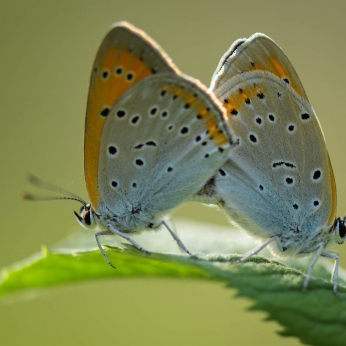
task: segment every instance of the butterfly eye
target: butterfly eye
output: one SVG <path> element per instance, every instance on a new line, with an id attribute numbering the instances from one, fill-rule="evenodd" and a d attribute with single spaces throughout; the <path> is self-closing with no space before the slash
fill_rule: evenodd
<path id="1" fill-rule="evenodd" d="M 343 221 L 342 219 L 339 224 L 339 234 L 340 238 L 344 238 L 346 234 L 346 226 L 344 222 Z"/>
<path id="2" fill-rule="evenodd" d="M 91 225 L 91 220 L 90 209 L 86 210 L 82 215 L 83 220 L 84 220 L 87 225 Z"/>
<path id="3" fill-rule="evenodd" d="M 91 208 L 90 204 L 84 204 L 80 211 L 80 214 L 77 214 L 74 210 L 74 214 L 79 224 L 83 227 L 89 229 L 91 229 L 95 227 L 95 222 L 94 215 Z"/>

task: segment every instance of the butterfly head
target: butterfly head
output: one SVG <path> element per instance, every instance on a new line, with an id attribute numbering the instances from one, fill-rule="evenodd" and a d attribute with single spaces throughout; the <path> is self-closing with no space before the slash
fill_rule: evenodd
<path id="1" fill-rule="evenodd" d="M 332 228 L 332 232 L 334 237 L 334 240 L 336 244 L 343 244 L 346 240 L 346 216 L 343 218 L 341 218 L 341 217 L 337 219 L 336 220 Z"/>
<path id="2" fill-rule="evenodd" d="M 92 209 L 90 204 L 85 204 L 87 205 L 83 205 L 80 210 L 80 215 L 78 215 L 78 213 L 74 211 L 74 215 L 75 215 L 77 220 L 80 225 L 87 229 L 95 229 L 96 227 L 96 222 L 93 210 Z"/>

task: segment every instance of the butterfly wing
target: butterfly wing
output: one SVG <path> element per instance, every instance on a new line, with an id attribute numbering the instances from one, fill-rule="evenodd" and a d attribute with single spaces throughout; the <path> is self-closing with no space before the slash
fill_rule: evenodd
<path id="1" fill-rule="evenodd" d="M 84 157 L 84 169 L 86 186 L 90 202 L 94 210 L 97 211 L 99 207 L 100 199 L 98 184 L 98 167 L 101 136 L 105 121 L 108 114 L 113 106 L 121 97 L 126 91 L 141 80 L 157 73 L 179 73 L 178 69 L 174 66 L 171 60 L 163 50 L 149 37 L 145 33 L 126 22 L 117 22 L 105 37 L 98 51 L 93 67 L 91 76 L 85 124 Z"/>
<path id="2" fill-rule="evenodd" d="M 139 82 L 124 94 L 107 117 L 101 139 L 98 182 L 105 209 L 111 210 L 119 219 L 123 218 L 123 230 L 130 231 L 139 227 L 130 223 L 137 219 L 152 219 L 174 207 L 198 191 L 203 185 L 227 159 L 227 155 L 231 145 L 232 136 L 227 126 L 222 106 L 199 82 L 190 78 L 172 74 L 160 74 L 146 78 Z"/>
<path id="3" fill-rule="evenodd" d="M 292 243 L 301 245 L 295 252 L 304 251 L 303 246 L 311 246 L 313 242 L 306 245 L 302 237 L 312 235 L 320 227 L 328 230 L 335 220 L 336 206 L 336 194 L 335 181 L 322 130 L 298 76 L 289 60 L 280 48 L 269 38 L 263 34 L 254 34 L 248 39 L 242 39 L 235 42 L 222 58 L 212 80 L 211 89 L 224 104 L 229 118 L 229 122 L 240 141 L 238 150 L 230 154 L 230 159 L 220 170 L 216 177 L 214 190 L 229 216 L 238 224 L 260 238 L 265 240 L 274 235 L 279 235 Z M 314 241 L 319 241 L 317 235 Z"/>
<path id="4" fill-rule="evenodd" d="M 279 77 L 267 71 L 250 71 L 236 76 L 220 85 L 217 90 L 219 97 L 226 101 L 226 105 L 232 105 L 232 110 L 229 114 L 229 123 L 239 139 L 239 148 L 229 154 L 230 160 L 220 169 L 215 181 L 217 194 L 225 204 L 225 208 L 229 215 L 239 224 L 261 238 L 268 238 L 268 236 L 290 234 L 294 231 L 307 235 L 326 225 L 331 226 L 335 220 L 336 202 L 336 194 L 334 178 L 322 130 L 315 114 L 309 103 Z"/>
<path id="5" fill-rule="evenodd" d="M 275 42 L 267 36 L 261 33 L 256 33 L 247 39 L 240 39 L 234 42 L 221 59 L 212 79 L 211 85 L 211 89 L 216 93 L 219 98 L 218 89 L 233 77 L 241 73 L 258 70 L 267 71 L 272 73 L 287 83 L 302 97 L 308 100 L 302 84 L 293 66 L 285 54 Z"/>

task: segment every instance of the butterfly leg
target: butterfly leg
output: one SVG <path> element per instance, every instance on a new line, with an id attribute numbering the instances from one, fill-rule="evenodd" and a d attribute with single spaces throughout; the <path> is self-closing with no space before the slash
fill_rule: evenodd
<path id="1" fill-rule="evenodd" d="M 175 234 L 177 231 L 175 223 L 173 217 L 170 215 L 168 215 L 164 217 L 163 220 L 163 221 L 167 222 L 170 221 L 172 225 L 172 229 Z"/>
<path id="2" fill-rule="evenodd" d="M 196 259 L 198 259 L 198 257 L 190 253 L 182 242 L 179 238 L 170 228 L 164 220 L 163 219 L 162 223 L 167 229 L 172 236 L 174 240 L 178 243 L 179 247 L 186 253 Z"/>
<path id="3" fill-rule="evenodd" d="M 116 229 L 110 224 L 108 224 L 107 227 L 112 233 L 116 234 L 130 242 L 135 247 L 142 252 L 143 252 L 148 255 L 152 254 L 151 253 L 143 248 L 136 242 L 128 236 L 120 231 L 119 231 Z"/>
<path id="4" fill-rule="evenodd" d="M 112 268 L 116 269 L 112 264 L 108 258 L 100 243 L 98 239 L 98 236 L 103 235 L 109 235 L 113 233 L 109 231 L 102 231 L 100 232 L 96 232 L 95 235 L 96 242 L 98 246 L 99 250 L 100 250 L 104 257 Z"/>
<path id="5" fill-rule="evenodd" d="M 336 295 L 339 295 L 337 291 L 337 283 L 338 275 L 339 259 L 339 255 L 338 257 L 339 252 L 334 250 L 335 251 L 332 251 L 337 253 L 337 255 L 333 255 L 328 253 L 321 253 L 321 255 L 322 257 L 331 258 L 335 260 L 335 262 L 332 273 L 331 281 L 333 284 L 333 290 Z M 332 252 L 331 250 L 330 252 Z"/>
<path id="6" fill-rule="evenodd" d="M 325 245 L 324 243 L 320 243 L 317 248 L 316 254 L 315 255 L 311 263 L 310 264 L 308 271 L 306 275 L 302 289 L 303 292 L 306 291 L 310 280 L 313 268 L 316 262 L 321 255 L 325 247 Z"/>
<path id="7" fill-rule="evenodd" d="M 234 262 L 228 263 L 231 264 L 236 264 L 244 262 L 250 258 L 251 257 L 257 254 L 272 242 L 275 240 L 278 241 L 278 237 L 276 236 L 274 236 L 264 243 L 255 248 L 243 256 L 240 260 Z"/>

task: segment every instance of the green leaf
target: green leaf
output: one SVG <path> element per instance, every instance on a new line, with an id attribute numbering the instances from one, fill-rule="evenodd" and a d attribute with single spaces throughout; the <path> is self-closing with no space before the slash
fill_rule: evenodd
<path id="1" fill-rule="evenodd" d="M 238 259 L 256 245 L 253 240 L 244 236 L 240 231 L 234 232 L 218 226 L 183 222 L 179 222 L 178 229 L 181 233 L 181 237 L 192 252 L 198 253 L 198 261 L 179 253 L 168 232 L 148 233 L 136 237 L 136 241 L 153 252 L 150 256 L 143 254 L 130 245 L 104 245 L 109 258 L 117 268 L 116 271 L 107 264 L 99 250 L 95 249 L 93 237 L 88 235 L 74 236 L 51 251 L 45 248 L 38 254 L 2 270 L 0 285 L 0 296 L 5 296 L 11 293 L 85 280 L 114 277 L 147 277 L 147 276 L 200 278 L 225 282 L 229 287 L 238 288 L 238 295 L 253 298 L 253 309 L 269 312 L 269 318 L 277 321 L 284 326 L 283 335 L 299 337 L 305 343 L 316 345 L 345 345 L 346 335 L 346 291 L 344 270 L 340 270 L 339 297 L 335 296 L 330 283 L 330 262 L 319 260 L 314 270 L 314 278 L 310 280 L 309 291 L 304 294 L 301 290 L 305 273 L 311 259 L 291 260 L 284 263 L 272 258 L 268 252 L 263 252 L 266 257 L 255 256 L 245 264 L 231 265 L 227 263 Z M 162 249 L 166 253 L 159 253 L 157 249 Z"/>

